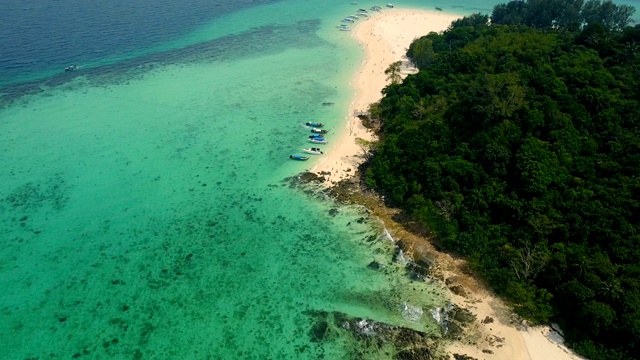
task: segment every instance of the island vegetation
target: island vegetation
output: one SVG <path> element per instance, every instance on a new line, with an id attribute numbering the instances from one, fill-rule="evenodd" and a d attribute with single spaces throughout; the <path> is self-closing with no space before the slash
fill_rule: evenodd
<path id="1" fill-rule="evenodd" d="M 389 72 L 391 83 L 384 91 L 383 100 L 371 106 L 371 117 L 379 121 L 380 138 L 364 168 L 365 182 L 431 229 L 440 247 L 467 257 L 472 268 L 500 295 L 511 302 L 519 315 L 539 323 L 558 322 L 570 347 L 591 359 L 631 359 L 640 352 L 640 26 L 628 27 L 634 8 L 596 0 L 529 0 L 497 5 L 491 16 L 476 14 L 456 21 L 442 34 L 431 33 L 414 41 L 407 54 L 421 71 L 399 82 Z"/>

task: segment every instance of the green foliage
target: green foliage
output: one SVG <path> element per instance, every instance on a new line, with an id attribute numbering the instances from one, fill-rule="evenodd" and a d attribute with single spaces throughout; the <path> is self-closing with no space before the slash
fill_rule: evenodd
<path id="1" fill-rule="evenodd" d="M 413 42 L 408 54 L 422 71 L 386 88 L 376 110 L 381 122 L 380 140 L 366 171 L 366 181 L 431 228 L 443 247 L 469 257 L 469 262 L 497 291 L 511 301 L 519 315 L 537 321 L 553 320 L 560 323 L 573 347 L 591 359 L 621 359 L 640 352 L 640 148 L 640 59 L 636 55 L 640 41 L 640 26 L 612 32 L 613 23 L 590 24 L 579 31 L 549 32 L 513 25 L 489 25 L 479 16 L 461 19 L 442 34 L 431 33 Z M 582 15 L 585 11 L 580 1 L 564 2 L 565 10 L 552 0 L 509 3 L 496 8 L 504 23 L 519 24 L 535 10 L 551 19 L 565 12 Z M 586 5 L 615 14 L 616 7 L 591 1 Z M 550 5 L 543 11 L 530 6 Z"/>
<path id="2" fill-rule="evenodd" d="M 491 18 L 492 24 L 511 25 L 524 25 L 537 28 L 552 28 L 568 30 L 577 30 L 584 24 L 592 25 L 599 24 L 608 30 L 619 30 L 624 28 L 631 22 L 631 18 L 635 12 L 635 8 L 627 5 L 616 5 L 610 0 L 589 0 L 585 2 L 581 0 L 528 0 L 526 1 L 512 1 L 506 4 L 498 4 L 494 8 Z"/>
<path id="3" fill-rule="evenodd" d="M 408 55 L 412 60 L 417 67 L 423 69 L 428 67 L 436 58 L 436 54 L 433 48 L 433 42 L 427 37 L 423 37 L 416 40 L 409 46 Z"/>
<path id="4" fill-rule="evenodd" d="M 402 62 L 400 60 L 389 65 L 389 67 L 385 70 L 384 74 L 388 75 L 387 80 L 391 81 L 392 84 L 399 84 L 402 79 L 401 74 L 400 76 Z"/>

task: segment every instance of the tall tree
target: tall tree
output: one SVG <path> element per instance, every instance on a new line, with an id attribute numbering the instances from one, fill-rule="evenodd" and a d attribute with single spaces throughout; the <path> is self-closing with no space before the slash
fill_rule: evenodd
<path id="1" fill-rule="evenodd" d="M 401 61 L 397 61 L 389 65 L 389 66 L 385 71 L 384 73 L 388 76 L 387 79 L 388 80 L 393 84 L 398 84 L 402 81 L 401 70 L 402 63 Z"/>

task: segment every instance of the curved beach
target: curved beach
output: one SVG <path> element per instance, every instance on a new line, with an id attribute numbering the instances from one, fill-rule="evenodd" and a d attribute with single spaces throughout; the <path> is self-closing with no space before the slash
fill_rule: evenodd
<path id="1" fill-rule="evenodd" d="M 356 142 L 357 138 L 372 140 L 372 133 L 361 124 L 360 119 L 354 115 L 359 111 L 364 111 L 368 109 L 369 104 L 379 101 L 382 96 L 381 90 L 389 84 L 387 77 L 384 72 L 392 62 L 403 61 L 403 76 L 412 72 L 411 65 L 405 55 L 410 43 L 415 39 L 433 31 L 437 32 L 445 30 L 459 16 L 435 11 L 400 9 L 395 9 L 386 9 L 358 23 L 352 32 L 353 36 L 364 48 L 366 55 L 360 68 L 349 84 L 354 91 L 354 95 L 344 122 L 346 129 L 328 154 L 320 160 L 318 164 L 312 168 L 311 172 L 324 174 L 327 185 L 331 185 L 352 175 L 362 161 L 363 150 Z"/>
<path id="2" fill-rule="evenodd" d="M 356 143 L 356 139 L 373 140 L 373 134 L 362 125 L 360 119 L 354 115 L 358 112 L 366 110 L 370 104 L 380 100 L 383 88 L 389 83 L 384 72 L 392 62 L 403 61 L 403 75 L 414 72 L 405 56 L 406 50 L 414 39 L 433 31 L 438 32 L 445 30 L 459 16 L 435 11 L 399 9 L 387 9 L 359 23 L 353 31 L 353 35 L 364 48 L 366 57 L 350 84 L 355 92 L 345 120 L 346 129 L 331 150 L 311 171 L 325 177 L 325 184 L 329 186 L 353 175 L 362 160 L 363 149 Z M 449 269 L 444 276 L 450 279 L 465 278 L 463 282 L 467 296 L 452 295 L 453 301 L 475 314 L 477 319 L 465 341 L 449 343 L 446 349 L 446 353 L 467 355 L 477 359 L 511 360 L 566 359 L 580 359 L 562 344 L 561 336 L 547 326 L 531 327 L 514 320 L 512 311 L 474 279 L 455 270 L 460 268 L 455 263 L 460 262 L 445 254 L 441 254 L 440 259 L 446 259 L 447 265 L 439 265 Z"/>

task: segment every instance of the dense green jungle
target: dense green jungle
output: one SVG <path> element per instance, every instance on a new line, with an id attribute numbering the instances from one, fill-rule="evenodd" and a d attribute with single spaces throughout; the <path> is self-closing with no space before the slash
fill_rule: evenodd
<path id="1" fill-rule="evenodd" d="M 590 359 L 631 359 L 640 355 L 640 59 L 640 25 L 629 26 L 635 8 L 596 0 L 529 0 L 496 5 L 491 15 L 475 14 L 456 21 L 442 34 L 431 33 L 414 41 L 406 54 L 421 70 L 401 81 L 390 74 L 391 84 L 385 88 L 383 99 L 370 107 L 370 119 L 379 128 L 379 141 L 372 146 L 369 161 L 363 166 L 364 182 L 431 229 L 440 248 L 467 257 L 472 269 L 513 306 L 521 316 L 539 323 L 558 322 L 570 347 Z"/>

